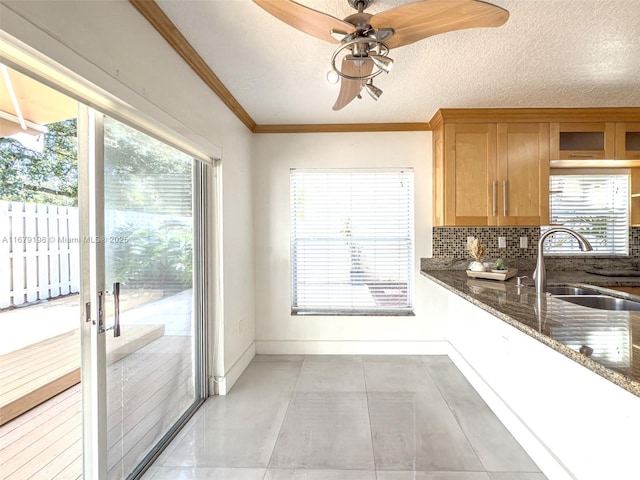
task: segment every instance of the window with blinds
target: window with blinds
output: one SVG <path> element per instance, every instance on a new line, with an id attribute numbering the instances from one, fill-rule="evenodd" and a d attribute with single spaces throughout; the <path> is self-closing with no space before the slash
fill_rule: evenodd
<path id="1" fill-rule="evenodd" d="M 550 178 L 550 217 L 552 225 L 561 225 L 575 230 L 585 236 L 593 246 L 593 254 L 628 254 L 629 216 L 629 176 L 625 174 L 566 174 L 558 175 L 552 174 Z M 568 255 L 580 253 L 576 240 L 567 235 L 559 234 L 549 239 L 545 245 L 545 253 Z"/>
<path id="2" fill-rule="evenodd" d="M 414 176 L 412 170 L 370 170 L 304 170 L 292 169 L 290 173 L 291 229 L 291 280 L 292 314 L 362 314 L 401 315 L 412 314 L 414 238 Z"/>

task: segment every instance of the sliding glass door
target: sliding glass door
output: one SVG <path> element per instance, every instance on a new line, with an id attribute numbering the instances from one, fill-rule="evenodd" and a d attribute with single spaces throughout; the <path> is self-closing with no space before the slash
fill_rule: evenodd
<path id="1" fill-rule="evenodd" d="M 84 272 L 89 289 L 85 314 L 92 327 L 85 329 L 83 361 L 91 365 L 90 381 L 84 388 L 90 419 L 85 416 L 92 437 L 85 442 L 85 452 L 89 444 L 92 452 L 85 462 L 85 477 L 117 479 L 136 478 L 204 397 L 202 379 L 204 323 L 202 317 L 202 233 L 199 182 L 203 167 L 189 156 L 166 144 L 114 119 L 89 111 L 87 149 L 95 151 L 87 168 L 86 198 L 89 206 L 84 229 L 86 244 L 82 246 L 90 267 Z"/>

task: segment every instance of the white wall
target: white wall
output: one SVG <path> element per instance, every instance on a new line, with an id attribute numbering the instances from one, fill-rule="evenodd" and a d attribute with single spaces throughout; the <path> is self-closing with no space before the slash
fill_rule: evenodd
<path id="1" fill-rule="evenodd" d="M 426 291 L 426 279 L 419 274 L 419 258 L 431 256 L 431 207 L 432 161 L 431 132 L 268 134 L 255 135 L 253 146 L 253 163 L 256 275 L 256 348 L 259 353 L 423 353 L 441 351 L 446 334 L 444 319 L 433 313 Z M 289 170 L 295 168 L 413 167 L 415 174 L 415 232 L 416 236 L 415 261 L 416 280 L 415 317 L 341 316 L 294 316 L 290 315 Z"/>
<path id="2" fill-rule="evenodd" d="M 7 33 L 196 143 L 207 153 L 222 153 L 222 208 L 223 238 L 222 247 L 224 262 L 223 325 L 219 333 L 224 336 L 224 349 L 220 349 L 216 375 L 226 374 L 247 349 L 251 350 L 255 335 L 254 310 L 254 270 L 250 147 L 251 133 L 206 86 L 137 11 L 126 1 L 32 1 L 12 2 L 3 0 L 0 4 L 0 28 Z"/>

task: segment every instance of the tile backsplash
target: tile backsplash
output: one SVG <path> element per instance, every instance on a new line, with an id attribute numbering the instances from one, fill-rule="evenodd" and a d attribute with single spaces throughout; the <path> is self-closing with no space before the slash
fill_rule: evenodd
<path id="1" fill-rule="evenodd" d="M 433 258 L 470 258 L 466 246 L 468 237 L 478 237 L 480 241 L 488 246 L 487 258 L 491 259 L 500 258 L 518 259 L 533 258 L 537 257 L 537 245 L 540 235 L 540 227 L 433 227 Z M 630 227 L 629 232 L 629 256 L 634 257 L 640 257 L 640 227 Z M 506 248 L 498 248 L 498 237 L 506 237 Z M 520 248 L 520 237 L 527 237 L 527 249 Z"/>
<path id="2" fill-rule="evenodd" d="M 630 227 L 629 243 L 629 247 L 630 255 L 634 257 L 640 257 L 640 227 Z"/>

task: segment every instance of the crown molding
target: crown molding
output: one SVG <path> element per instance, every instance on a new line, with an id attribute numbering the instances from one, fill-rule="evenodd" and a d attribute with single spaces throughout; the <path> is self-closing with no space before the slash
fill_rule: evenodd
<path id="1" fill-rule="evenodd" d="M 175 25 L 162 10 L 154 0 L 128 0 L 135 7 L 192 69 L 226 105 L 252 133 L 314 133 L 337 132 L 371 132 L 394 131 L 420 131 L 429 130 L 429 123 L 367 123 L 345 124 L 302 124 L 280 125 L 258 125 L 215 74 Z"/>
<path id="2" fill-rule="evenodd" d="M 220 80 L 154 0 L 128 0 L 132 4 L 194 71 L 252 133 L 320 133 L 343 132 L 374 132 L 425 131 L 438 129 L 445 123 L 544 122 L 640 122 L 640 108 L 636 107 L 591 108 L 495 108 L 441 109 L 436 112 L 430 122 L 401 123 L 307 124 L 275 124 L 258 125 Z"/>
<path id="3" fill-rule="evenodd" d="M 412 131 L 428 131 L 430 128 L 428 123 L 356 123 L 352 124 L 292 124 L 270 125 L 256 125 L 253 133 L 319 133 L 362 132 L 389 132 Z"/>
<path id="4" fill-rule="evenodd" d="M 128 0 L 161 35 L 192 69 L 239 119 L 249 130 L 254 131 L 256 123 L 215 74 L 194 48 L 162 10 L 154 0 Z"/>
<path id="5" fill-rule="evenodd" d="M 514 123 L 525 122 L 539 123 L 544 122 L 567 122 L 571 123 L 598 122 L 640 122 L 640 107 L 603 107 L 569 108 L 563 108 L 480 108 L 458 109 L 439 109 L 428 124 L 433 130 L 445 123 L 493 123 L 510 122 Z"/>

